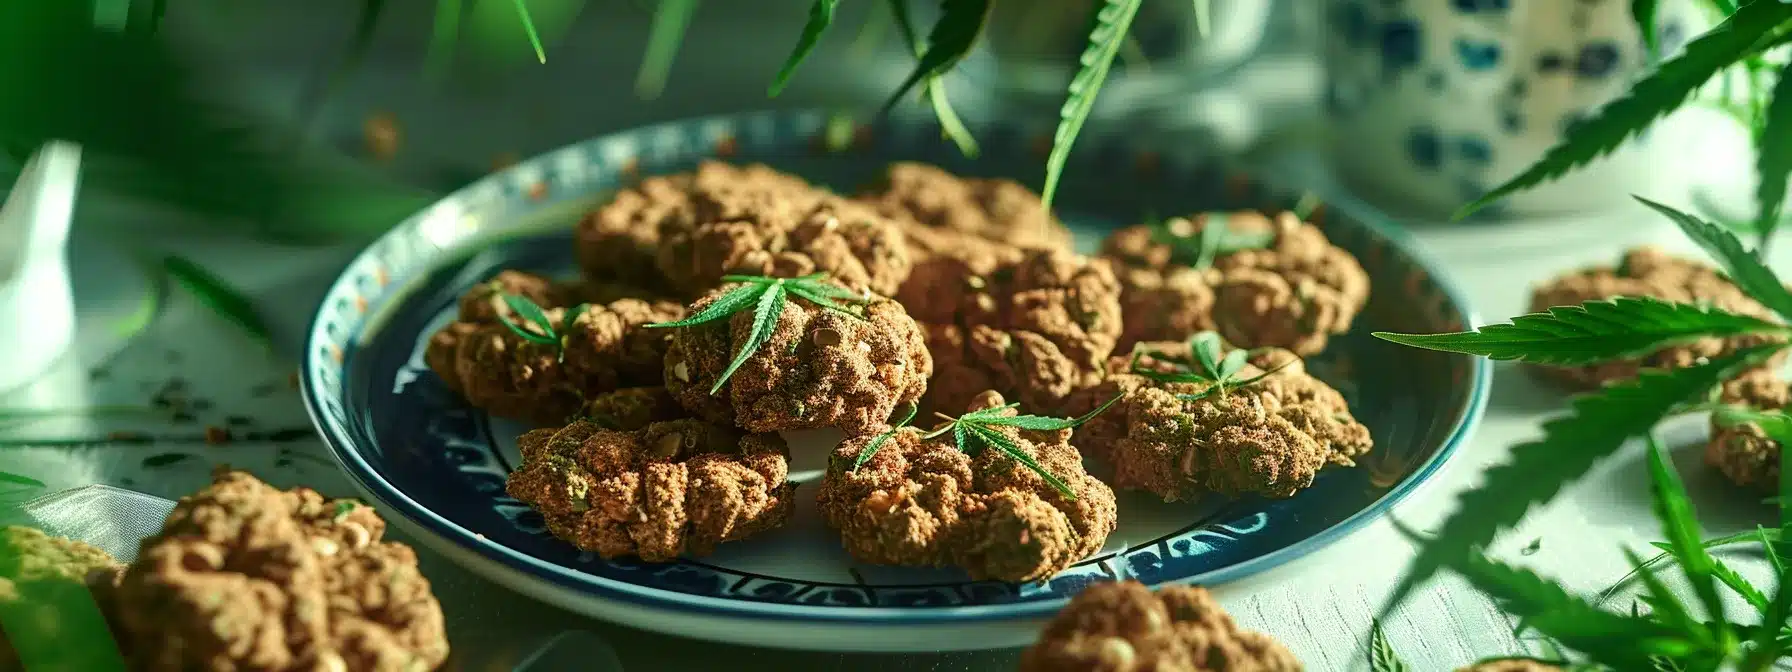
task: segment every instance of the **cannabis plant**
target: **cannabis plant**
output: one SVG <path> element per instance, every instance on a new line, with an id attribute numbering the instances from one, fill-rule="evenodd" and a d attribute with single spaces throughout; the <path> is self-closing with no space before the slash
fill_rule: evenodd
<path id="1" fill-rule="evenodd" d="M 1709 553 L 1713 543 L 1701 541 L 1698 521 L 1680 483 L 1652 437 L 1656 426 L 1670 416 L 1709 409 L 1719 385 L 1791 346 L 1781 337 L 1678 370 L 1644 371 L 1638 377 L 1574 399 L 1568 412 L 1543 424 L 1542 437 L 1513 446 L 1507 462 L 1488 468 L 1481 485 L 1459 495 L 1457 508 L 1432 537 L 1418 540 L 1421 549 L 1384 607 L 1390 611 L 1422 583 L 1446 569 L 1462 576 L 1530 628 L 1558 643 L 1581 661 L 1616 669 L 1764 670 L 1780 658 L 1786 644 L 1780 632 L 1792 610 L 1792 579 L 1781 560 L 1789 555 L 1781 535 L 1792 523 L 1792 470 L 1781 469 L 1779 525 L 1750 537 L 1764 547 L 1779 579 L 1770 598 Z M 1654 563 L 1636 562 L 1648 614 L 1606 611 L 1533 573 L 1487 557 L 1482 551 L 1498 534 L 1635 439 L 1647 441 L 1655 504 L 1667 541 L 1661 547 L 1682 566 L 1693 587 L 1697 604 L 1685 605 L 1653 574 Z M 1633 358 L 1696 339 L 1751 334 L 1792 338 L 1792 326 L 1701 305 L 1628 297 L 1554 308 L 1475 331 L 1426 335 L 1376 333 L 1380 338 L 1416 347 L 1545 365 L 1572 366 Z M 1641 202 L 1667 217 L 1716 259 L 1737 286 L 1784 320 L 1792 320 L 1792 290 L 1728 229 L 1640 197 Z M 1754 423 L 1783 447 L 1792 445 L 1792 418 L 1781 409 L 1718 409 Z M 1758 614 L 1733 619 L 1724 612 L 1720 591 L 1725 588 L 1744 597 Z"/>

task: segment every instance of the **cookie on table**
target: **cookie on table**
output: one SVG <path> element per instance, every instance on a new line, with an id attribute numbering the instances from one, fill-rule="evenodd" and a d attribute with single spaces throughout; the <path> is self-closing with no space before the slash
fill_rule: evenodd
<path id="1" fill-rule="evenodd" d="M 1347 332 L 1368 300 L 1370 285 L 1368 273 L 1349 252 L 1331 243 L 1320 228 L 1286 211 L 1271 216 L 1254 210 L 1223 213 L 1200 213 L 1155 224 L 1136 225 L 1115 231 L 1103 242 L 1102 255 L 1114 263 L 1121 285 L 1125 328 L 1118 346 L 1123 352 L 1139 342 L 1179 341 L 1201 331 L 1216 331 L 1229 342 L 1248 348 L 1279 347 L 1307 357 L 1323 351 L 1331 337 Z M 1207 266 L 1201 267 L 1198 242 L 1210 226 L 1224 226 L 1226 239 L 1237 243 L 1220 248 Z"/>

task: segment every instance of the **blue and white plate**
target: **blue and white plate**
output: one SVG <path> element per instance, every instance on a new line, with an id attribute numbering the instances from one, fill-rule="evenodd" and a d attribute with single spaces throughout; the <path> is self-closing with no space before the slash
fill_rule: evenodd
<path id="1" fill-rule="evenodd" d="M 957 571 L 856 566 L 827 531 L 809 500 L 785 529 L 724 547 L 712 557 L 662 564 L 597 559 L 547 535 L 538 516 L 504 494 L 504 476 L 518 462 L 513 440 L 523 428 L 489 418 L 460 402 L 422 362 L 423 345 L 432 331 L 449 320 L 459 294 L 503 267 L 571 273 L 570 226 L 582 212 L 638 175 L 684 171 L 706 157 L 763 162 L 848 193 L 895 160 L 925 160 L 962 174 L 1037 180 L 1051 129 L 1001 125 L 978 129 L 982 159 L 960 157 L 931 122 L 895 121 L 859 126 L 818 113 L 777 112 L 674 122 L 586 141 L 528 161 L 469 186 L 399 225 L 355 259 L 327 294 L 312 327 L 302 370 L 311 417 L 353 479 L 391 518 L 457 561 L 515 590 L 593 616 L 682 635 L 765 646 L 858 651 L 946 650 L 1019 645 L 1085 584 L 1121 576 L 1157 583 L 1230 581 L 1297 559 L 1370 522 L 1436 472 L 1475 424 L 1484 406 L 1490 371 L 1484 360 L 1404 348 L 1370 338 L 1370 331 L 1437 332 L 1475 324 L 1458 293 L 1403 244 L 1390 226 L 1331 207 L 1322 222 L 1330 239 L 1354 253 L 1372 274 L 1373 296 L 1355 328 L 1308 365 L 1346 393 L 1378 445 L 1359 468 L 1328 471 L 1308 490 L 1289 500 L 1166 504 L 1123 492 L 1120 525 L 1107 548 L 1046 582 L 1026 585 L 971 581 Z M 1130 145 L 1120 137 L 1087 136 L 1071 159 L 1058 209 L 1091 249 L 1106 230 L 1158 213 L 1291 205 L 1295 197 L 1194 157 Z M 813 493 L 832 436 L 792 436 L 793 473 Z"/>

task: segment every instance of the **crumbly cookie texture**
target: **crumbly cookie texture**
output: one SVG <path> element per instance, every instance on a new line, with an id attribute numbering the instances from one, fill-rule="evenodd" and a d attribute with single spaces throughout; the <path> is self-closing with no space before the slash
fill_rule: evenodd
<path id="1" fill-rule="evenodd" d="M 508 478 L 507 493 L 541 513 L 552 535 L 606 558 L 634 556 L 649 562 L 669 562 L 683 555 L 704 556 L 722 544 L 782 526 L 792 511 L 794 485 L 788 482 L 788 453 L 784 441 L 776 434 L 747 434 L 730 426 L 687 419 L 650 423 L 634 432 L 606 429 L 583 419 L 561 428 L 532 430 L 518 439 L 523 464 Z"/>
<path id="2" fill-rule="evenodd" d="M 1704 454 L 1706 463 L 1740 486 L 1764 493 L 1777 492 L 1781 466 L 1780 445 L 1765 434 L 1760 426 L 1754 423 L 1743 423 L 1725 426 L 1714 416 L 1711 422 L 1710 435 Z M 1725 384 L 1721 396 L 1723 402 L 1765 411 L 1783 410 L 1792 403 L 1792 387 L 1772 370 L 1753 370 Z"/>
<path id="3" fill-rule="evenodd" d="M 1236 236 L 1272 231 L 1275 239 L 1265 248 L 1240 250 L 1217 256 L 1209 268 L 1193 269 L 1160 239 L 1159 227 L 1141 224 L 1116 231 L 1103 243 L 1102 255 L 1114 262 L 1121 283 L 1125 329 L 1118 346 L 1122 351 L 1139 342 L 1182 340 L 1199 331 L 1214 331 L 1241 347 L 1279 347 L 1305 356 L 1322 352 L 1331 336 L 1347 332 L 1368 299 L 1370 287 L 1368 274 L 1350 253 L 1330 243 L 1319 228 L 1286 211 L 1271 217 L 1253 210 L 1228 213 L 1222 218 L 1201 214 L 1169 221 L 1164 230 L 1194 238 L 1211 221 L 1223 221 Z"/>
<path id="4" fill-rule="evenodd" d="M 1624 296 L 1647 296 L 1674 302 L 1707 304 L 1729 312 L 1776 320 L 1770 311 L 1744 293 L 1720 273 L 1706 264 L 1673 256 L 1658 248 L 1646 246 L 1627 251 L 1617 266 L 1597 266 L 1563 274 L 1534 290 L 1530 306 L 1533 312 Z M 1709 338 L 1663 349 L 1641 358 L 1574 367 L 1539 366 L 1534 369 L 1569 386 L 1594 389 L 1613 381 L 1633 379 L 1642 369 L 1671 369 L 1689 366 L 1706 359 L 1772 341 L 1779 337 L 1756 334 L 1727 338 Z M 1766 368 L 1775 368 L 1785 357 L 1780 355 Z"/>
<path id="5" fill-rule="evenodd" d="M 1081 427 L 1074 438 L 1081 449 L 1114 465 L 1113 485 L 1117 488 L 1147 490 L 1169 501 L 1189 501 L 1209 492 L 1229 496 L 1252 494 L 1284 499 L 1311 485 L 1319 470 L 1328 466 L 1351 466 L 1374 446 L 1368 429 L 1353 417 L 1342 394 L 1306 372 L 1297 355 L 1282 349 L 1254 351 L 1238 378 L 1249 379 L 1269 369 L 1276 372 L 1247 387 L 1208 395 L 1208 383 L 1163 383 L 1132 372 L 1130 359 L 1116 356 L 1110 364 L 1112 374 L 1102 383 L 1077 394 L 1069 405 L 1071 413 L 1085 413 L 1120 395 L 1119 402 Z M 1186 343 L 1151 343 L 1144 348 L 1187 361 Z M 1147 357 L 1140 366 L 1158 365 Z"/>
<path id="6" fill-rule="evenodd" d="M 817 498 L 827 524 L 840 532 L 844 546 L 859 561 L 873 564 L 962 567 L 972 578 L 1022 582 L 1046 579 L 1100 549 L 1117 524 L 1117 509 L 1111 489 L 1085 472 L 1079 453 L 1068 444 L 1070 431 L 1023 432 L 1008 428 L 1001 429 L 1045 469 L 1069 485 L 1076 497 L 1066 497 L 1037 474 L 999 450 L 987 447 L 974 456 L 958 450 L 950 435 L 922 441 L 920 430 L 899 429 L 861 466 L 852 469 L 855 459 L 876 438 L 865 435 L 842 443 L 833 454 Z M 1003 406 L 1002 396 L 989 391 L 971 402 L 970 411 Z"/>
<path id="7" fill-rule="evenodd" d="M 1135 581 L 1093 583 L 1078 594 L 1046 627 L 1037 642 L 1022 654 L 1019 672 L 1299 672 L 1305 668 L 1286 647 L 1265 634 L 1241 629 L 1203 587 L 1171 584 L 1155 592 Z"/>
<path id="8" fill-rule="evenodd" d="M 18 526 L 0 528 L 0 618 L 5 627 L 0 629 L 0 672 L 23 672 L 28 661 L 32 671 L 57 672 L 102 669 L 118 664 L 118 651 L 102 611 L 89 587 L 112 582 L 123 566 L 103 550 L 81 542 L 48 535 L 38 529 Z"/>
<path id="9" fill-rule="evenodd" d="M 910 272 L 910 262 L 898 223 L 865 204 L 846 199 L 763 165 L 737 166 L 709 160 L 690 173 L 647 178 L 588 215 L 577 227 L 574 244 L 587 279 L 665 286 L 681 296 L 694 297 L 718 286 L 728 274 L 794 277 L 823 271 L 851 287 L 890 296 Z"/>
<path id="10" fill-rule="evenodd" d="M 1054 249 L 1022 249 L 948 231 L 910 232 L 921 259 L 897 298 L 921 322 L 936 370 L 922 412 L 957 411 L 983 391 L 994 389 L 1032 409 L 1055 413 L 1071 392 L 1095 383 L 1121 332 L 1119 285 L 1108 262 Z"/>
<path id="11" fill-rule="evenodd" d="M 627 387 L 659 385 L 662 360 L 670 337 L 665 331 L 643 328 L 647 324 L 680 319 L 684 308 L 670 301 L 629 298 L 564 307 L 559 303 L 582 295 L 578 289 L 548 290 L 555 285 L 541 277 L 508 271 L 495 281 L 478 285 L 462 299 L 462 318 L 433 334 L 425 352 L 425 361 L 447 385 L 474 406 L 494 414 L 544 425 L 563 423 L 592 397 Z M 543 335 L 540 326 L 513 315 L 497 291 L 534 297 L 561 340 L 559 346 L 535 342 L 518 335 L 509 324 Z"/>
<path id="12" fill-rule="evenodd" d="M 963 233 L 1015 246 L 1048 248 L 1069 251 L 1073 249 L 1073 237 L 1070 231 L 1046 210 L 1039 196 L 1018 182 L 1009 179 L 961 177 L 927 163 L 899 162 L 890 165 L 880 179 L 862 191 L 858 199 L 871 205 L 884 215 L 916 226 Z"/>
<path id="13" fill-rule="evenodd" d="M 179 501 L 160 532 L 142 542 L 139 558 L 123 574 L 112 597 L 119 632 L 136 670 L 292 670 L 405 672 L 437 669 L 449 655 L 441 609 L 409 546 L 382 540 L 385 524 L 372 508 L 349 500 L 330 500 L 309 489 L 278 490 L 243 472 L 219 470 L 212 485 Z"/>
<path id="14" fill-rule="evenodd" d="M 899 407 L 920 399 L 935 368 L 918 325 L 898 303 L 872 294 L 863 305 L 849 306 L 855 315 L 824 309 L 794 295 L 786 303 L 772 333 L 714 395 L 711 390 L 752 332 L 756 311 L 750 307 L 724 320 L 674 329 L 662 371 L 668 391 L 693 415 L 713 422 L 736 425 L 753 433 L 834 427 L 852 436 L 877 431 Z M 732 289 L 732 285 L 717 290 L 688 307 L 695 315 Z"/>

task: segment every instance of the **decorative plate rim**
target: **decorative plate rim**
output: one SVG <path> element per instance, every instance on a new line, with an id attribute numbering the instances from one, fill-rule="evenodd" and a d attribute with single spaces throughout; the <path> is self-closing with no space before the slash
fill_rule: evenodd
<path id="1" fill-rule="evenodd" d="M 704 615 L 821 623 L 927 624 L 956 621 L 973 622 L 1038 618 L 1054 613 L 1069 601 L 1069 596 L 1026 603 L 927 608 L 812 606 L 724 599 L 644 586 L 589 574 L 506 547 L 433 511 L 392 483 L 366 460 L 351 437 L 339 433 L 324 418 L 324 398 L 341 398 L 340 380 L 329 391 L 314 373 L 326 330 L 326 316 L 333 303 L 356 283 L 351 271 L 374 255 L 378 247 L 426 221 L 431 213 L 446 204 L 470 201 L 480 191 L 489 191 L 493 180 L 528 170 L 567 148 L 670 129 L 727 124 L 745 119 L 827 117 L 821 110 L 767 110 L 689 118 L 636 127 L 569 143 L 530 158 L 455 191 L 400 222 L 356 254 L 327 290 L 311 320 L 301 360 L 301 389 L 308 415 L 322 440 L 350 478 L 367 493 L 424 530 L 488 559 L 563 588 L 597 598 Z M 1470 437 L 1480 423 L 1488 402 L 1494 367 L 1483 357 L 1469 362 L 1468 398 L 1452 419 L 1450 432 L 1427 461 L 1371 504 L 1311 536 L 1266 554 L 1201 574 L 1167 580 L 1159 583 L 1226 583 L 1288 563 L 1326 547 L 1388 513 L 1430 480 Z M 1430 254 L 1415 244 L 1412 237 L 1362 201 L 1344 195 L 1325 194 L 1327 205 L 1343 211 L 1373 235 L 1381 238 L 1423 271 L 1470 327 L 1482 324 L 1473 304 Z M 376 323 L 378 314 L 363 315 L 358 327 Z M 1280 188 L 1281 182 L 1252 175 L 1258 182 Z M 999 124 L 1024 129 L 1024 124 Z M 882 123 L 904 123 L 896 118 Z"/>

